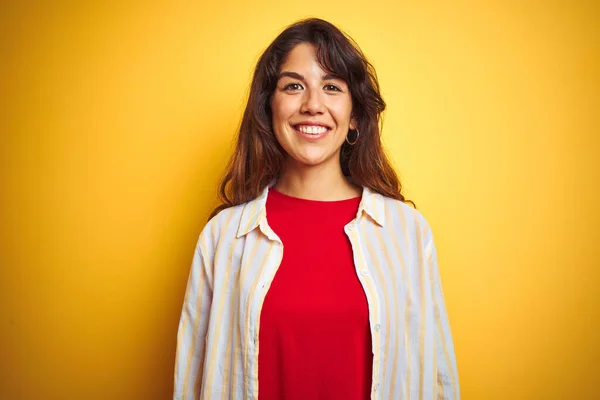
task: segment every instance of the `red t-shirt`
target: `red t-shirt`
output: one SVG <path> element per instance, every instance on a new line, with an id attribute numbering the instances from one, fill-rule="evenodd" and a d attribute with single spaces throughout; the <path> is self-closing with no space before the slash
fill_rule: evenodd
<path id="1" fill-rule="evenodd" d="M 372 367 L 372 353 L 367 300 L 355 270 L 351 245 L 343 227 L 356 216 L 361 197 L 331 202 L 308 200 L 291 197 L 270 189 L 266 204 L 267 222 L 284 243 L 284 257 L 263 303 L 259 331 L 259 400 L 362 400 L 370 398 Z"/>

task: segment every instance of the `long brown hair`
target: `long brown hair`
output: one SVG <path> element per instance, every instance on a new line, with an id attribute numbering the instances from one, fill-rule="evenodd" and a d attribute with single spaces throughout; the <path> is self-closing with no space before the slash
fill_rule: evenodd
<path id="1" fill-rule="evenodd" d="M 219 196 L 222 203 L 211 214 L 211 218 L 223 209 L 247 202 L 259 196 L 267 185 L 279 176 L 286 154 L 276 139 L 272 127 L 271 97 L 276 87 L 279 70 L 286 57 L 295 46 L 301 43 L 308 43 L 317 47 L 317 60 L 323 69 L 340 77 L 348 83 L 352 99 L 352 115 L 357 121 L 360 135 L 355 145 L 343 144 L 340 154 L 341 167 L 345 176 L 351 177 L 355 184 L 366 187 L 385 196 L 397 199 L 416 207 L 412 201 L 406 199 L 401 192 L 402 186 L 383 149 L 380 134 L 381 114 L 386 106 L 381 94 L 375 71 L 354 40 L 330 23 L 319 18 L 309 18 L 294 23 L 281 32 L 260 57 L 254 72 L 248 100 L 239 129 L 235 150 L 229 162 L 226 173 L 219 187 Z"/>

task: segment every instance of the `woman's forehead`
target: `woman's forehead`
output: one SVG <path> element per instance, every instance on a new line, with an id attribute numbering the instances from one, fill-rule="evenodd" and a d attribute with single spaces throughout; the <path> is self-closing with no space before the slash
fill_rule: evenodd
<path id="1" fill-rule="evenodd" d="M 287 67 L 311 66 L 316 62 L 318 65 L 316 48 L 314 45 L 307 43 L 300 43 L 292 48 L 283 61 L 281 68 L 282 70 Z"/>

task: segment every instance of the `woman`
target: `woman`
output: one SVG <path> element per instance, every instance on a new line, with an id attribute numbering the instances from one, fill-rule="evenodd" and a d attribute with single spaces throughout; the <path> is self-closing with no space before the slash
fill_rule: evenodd
<path id="1" fill-rule="evenodd" d="M 174 399 L 458 399 L 459 389 L 453 346 L 446 314 L 432 233 L 424 217 L 408 204 L 401 192 L 401 185 L 382 149 L 379 127 L 380 116 L 385 107 L 373 69 L 352 40 L 328 22 L 308 18 L 285 29 L 265 51 L 257 64 L 235 151 L 220 190 L 224 204 L 216 209 L 199 237 L 189 279 L 179 328 L 175 373 Z"/>

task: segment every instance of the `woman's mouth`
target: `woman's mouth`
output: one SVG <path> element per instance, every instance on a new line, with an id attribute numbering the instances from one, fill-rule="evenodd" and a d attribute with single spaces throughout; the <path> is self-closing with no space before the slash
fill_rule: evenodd
<path id="1" fill-rule="evenodd" d="M 304 125 L 300 124 L 298 125 L 294 125 L 293 128 L 296 133 L 305 138 L 313 140 L 321 138 L 327 134 L 331 129 L 327 127 L 318 125 Z"/>

